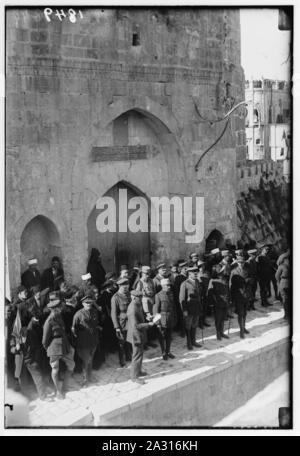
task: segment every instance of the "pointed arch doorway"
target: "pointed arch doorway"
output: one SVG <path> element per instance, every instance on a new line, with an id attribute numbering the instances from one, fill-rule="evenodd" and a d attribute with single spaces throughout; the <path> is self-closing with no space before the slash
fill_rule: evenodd
<path id="1" fill-rule="evenodd" d="M 128 264 L 131 269 L 135 263 L 150 264 L 150 233 L 139 231 L 135 233 L 128 230 L 125 232 L 119 232 L 119 189 L 127 190 L 127 201 L 134 197 L 142 197 L 148 200 L 145 194 L 129 183 L 122 181 L 115 185 L 102 196 L 108 196 L 113 198 L 116 204 L 116 225 L 117 229 L 116 232 L 110 232 L 100 233 L 97 229 L 96 224 L 96 220 L 101 210 L 94 207 L 89 216 L 87 221 L 88 233 L 88 246 L 89 254 L 93 247 L 98 249 L 101 253 L 102 259 L 102 263 L 106 271 L 114 271 L 119 273 L 121 265 Z M 148 220 L 148 227 L 150 226 L 149 203 L 147 207 L 142 205 L 141 209 L 145 211 L 144 215 Z M 134 211 L 128 210 L 128 216 Z"/>

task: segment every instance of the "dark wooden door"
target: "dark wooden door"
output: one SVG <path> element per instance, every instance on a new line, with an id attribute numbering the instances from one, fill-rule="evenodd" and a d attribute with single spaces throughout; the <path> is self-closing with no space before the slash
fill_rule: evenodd
<path id="1" fill-rule="evenodd" d="M 121 265 L 128 264 L 131 269 L 136 261 L 145 264 L 149 264 L 150 258 L 150 236 L 149 232 L 139 232 L 133 233 L 127 229 L 127 232 L 119 232 L 119 221 L 120 217 L 119 210 L 119 189 L 127 189 L 127 202 L 131 197 L 143 196 L 129 186 L 124 183 L 119 183 L 108 191 L 105 195 L 113 198 L 116 204 L 116 227 L 117 229 L 115 233 L 108 232 L 104 233 L 99 233 L 96 227 L 96 219 L 100 211 L 95 208 L 90 215 L 88 221 L 88 239 L 89 253 L 92 247 L 98 248 L 101 252 L 103 265 L 107 271 L 115 271 L 118 273 Z M 142 209 L 147 211 L 146 218 L 150 218 L 146 206 Z M 134 211 L 128 210 L 128 216 Z"/>

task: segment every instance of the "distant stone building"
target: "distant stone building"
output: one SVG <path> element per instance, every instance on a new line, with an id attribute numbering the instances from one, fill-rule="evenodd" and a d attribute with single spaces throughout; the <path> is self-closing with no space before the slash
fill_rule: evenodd
<path id="1" fill-rule="evenodd" d="M 237 240 L 236 189 L 236 165 L 244 162 L 246 155 L 244 120 L 237 109 L 231 117 L 228 127 L 224 131 L 224 122 L 214 122 L 244 98 L 244 78 L 240 60 L 240 36 L 239 13 L 237 9 L 166 8 L 132 9 L 83 9 L 71 18 L 66 9 L 64 18 L 53 11 L 48 21 L 43 10 L 9 8 L 7 12 L 6 72 L 6 218 L 8 255 L 11 286 L 17 286 L 28 257 L 37 256 L 41 270 L 47 266 L 53 254 L 61 255 L 68 277 L 76 283 L 85 270 L 90 249 L 95 246 L 101 251 L 106 270 L 117 270 L 120 264 L 138 261 L 154 264 L 159 260 L 184 258 L 192 250 L 202 251 Z M 126 189 L 128 196 L 204 196 L 204 239 L 199 245 L 185 244 L 184 233 L 98 233 L 96 226 L 98 210 L 95 206 L 99 197 L 104 195 L 117 196 L 119 189 Z M 220 136 L 220 141 L 201 159 L 197 172 L 195 166 L 201 156 Z M 283 100 L 282 110 L 287 109 Z"/>
<path id="2" fill-rule="evenodd" d="M 245 90 L 246 100 L 250 102 L 246 122 L 247 158 L 253 160 L 271 159 L 275 161 L 280 160 L 289 160 L 290 154 L 290 146 L 291 100 L 291 92 L 290 84 L 285 81 L 263 79 L 257 80 L 246 81 Z"/>

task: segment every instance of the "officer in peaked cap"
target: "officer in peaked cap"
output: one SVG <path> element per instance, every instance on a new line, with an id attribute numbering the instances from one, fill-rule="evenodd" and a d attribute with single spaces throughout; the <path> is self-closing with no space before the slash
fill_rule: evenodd
<path id="1" fill-rule="evenodd" d="M 162 289 L 161 285 L 161 281 L 162 279 L 167 277 L 168 273 L 167 272 L 166 264 L 162 262 L 163 263 L 159 263 L 156 268 L 157 272 L 157 273 L 153 280 L 155 288 L 155 293 L 157 293 Z"/>
<path id="2" fill-rule="evenodd" d="M 114 294 L 111 300 L 111 316 L 115 330 L 118 341 L 119 349 L 119 358 L 120 366 L 124 367 L 127 361 L 131 361 L 131 349 L 129 345 L 126 341 L 128 327 L 127 318 L 127 310 L 130 303 L 131 297 L 129 291 L 129 279 L 124 277 L 119 279 L 117 283 L 119 287 L 118 291 Z"/>
<path id="3" fill-rule="evenodd" d="M 202 315 L 199 319 L 199 326 L 202 330 L 204 326 L 209 327 L 210 327 L 210 325 L 206 320 L 209 311 L 208 304 L 207 294 L 208 286 L 210 278 L 210 274 L 207 268 L 206 263 L 206 262 L 200 259 L 197 263 L 199 271 L 198 274 L 198 279 L 199 281 L 202 285 L 203 289 L 202 298 L 202 305 L 203 311 Z"/>
<path id="4" fill-rule="evenodd" d="M 146 340 L 146 331 L 155 325 L 152 321 L 148 322 L 145 321 L 144 313 L 142 307 L 141 299 L 144 294 L 138 290 L 132 290 L 130 294 L 131 296 L 131 301 L 127 309 L 128 329 L 126 339 L 127 343 L 132 345 L 132 360 L 130 370 L 130 376 L 132 381 L 143 385 L 146 382 L 140 377 L 147 376 L 146 372 L 142 370 L 142 366 L 144 347 Z"/>
<path id="5" fill-rule="evenodd" d="M 174 298 L 176 310 L 177 320 L 177 330 L 178 330 L 181 337 L 185 337 L 185 329 L 183 315 L 181 306 L 179 301 L 180 287 L 183 282 L 187 279 L 188 273 L 187 275 L 188 263 L 185 261 L 181 261 L 178 265 L 179 273 L 174 282 Z"/>
<path id="6" fill-rule="evenodd" d="M 42 343 L 50 360 L 50 365 L 52 370 L 51 374 L 54 385 L 56 389 L 56 394 L 58 399 L 62 399 L 64 396 L 65 388 L 66 390 L 75 365 L 74 358 L 74 349 L 71 345 L 66 334 L 65 327 L 61 314 L 61 303 L 59 299 L 53 299 L 47 305 L 51 312 L 44 325 Z M 66 371 L 63 385 L 61 385 L 59 371 L 60 367 L 60 360 L 64 361 L 67 369 Z"/>
<path id="7" fill-rule="evenodd" d="M 225 267 L 219 264 L 215 266 L 214 265 L 212 277 L 209 283 L 208 290 L 208 294 L 210 301 L 214 307 L 215 324 L 216 330 L 216 335 L 218 340 L 222 340 L 222 338 L 228 339 L 229 337 L 224 332 L 224 323 L 226 319 L 228 311 L 229 303 L 229 291 L 227 278 L 224 275 Z"/>
<path id="8" fill-rule="evenodd" d="M 156 290 L 154 282 L 150 275 L 151 273 L 151 268 L 147 265 L 143 265 L 141 269 L 141 277 L 136 286 L 136 290 L 140 291 L 142 294 L 142 306 L 145 317 L 147 321 L 151 320 L 153 313 L 153 308 L 155 301 L 155 296 Z M 149 347 L 157 347 L 157 344 L 152 341 L 158 337 L 157 330 L 158 328 L 154 327 L 149 329 L 147 333 L 147 337 L 144 337 L 145 343 L 144 349 L 147 349 L 149 345 Z M 160 265 L 164 268 L 164 263 Z M 160 287 L 160 281 L 159 284 Z"/>
<path id="9" fill-rule="evenodd" d="M 249 299 L 247 283 L 246 283 L 248 272 L 245 266 L 245 258 L 242 256 L 237 256 L 236 260 L 237 266 L 232 270 L 230 280 L 230 286 L 231 296 L 232 300 L 235 305 L 238 316 L 238 321 L 240 329 L 240 337 L 243 338 L 249 333 L 245 326 Z"/>
<path id="10" fill-rule="evenodd" d="M 175 325 L 175 305 L 174 300 L 173 293 L 171 289 L 171 281 L 167 278 L 161 279 L 162 290 L 155 295 L 155 305 L 153 311 L 153 315 L 160 314 L 161 316 L 161 323 L 159 327 L 159 340 L 161 348 L 163 360 L 167 360 L 169 358 L 173 359 L 175 356 L 170 352 L 172 331 Z"/>
<path id="11" fill-rule="evenodd" d="M 203 314 L 202 305 L 202 298 L 203 289 L 202 284 L 197 280 L 198 267 L 189 267 L 187 270 L 188 274 L 188 278 L 181 284 L 179 298 L 181 306 L 183 313 L 184 320 L 187 339 L 187 349 L 192 351 L 193 347 L 201 347 L 201 345 L 196 342 L 196 330 L 198 326 L 199 322 L 199 316 Z"/>
<path id="12" fill-rule="evenodd" d="M 257 264 L 256 259 L 257 249 L 252 249 L 247 251 L 248 257 L 249 257 L 246 262 L 248 266 L 249 283 L 250 289 L 249 310 L 255 310 L 255 306 L 254 305 L 257 287 L 258 278 L 257 271 Z"/>
<path id="13" fill-rule="evenodd" d="M 261 306 L 266 307 L 273 305 L 267 301 L 269 286 L 272 275 L 272 265 L 270 259 L 268 255 L 269 251 L 269 245 L 261 245 L 260 248 L 261 252 L 256 259 L 257 263 L 257 272 L 259 284 L 261 300 Z"/>
<path id="14" fill-rule="evenodd" d="M 94 298 L 90 295 L 86 295 L 81 300 L 83 307 L 76 312 L 73 318 L 72 329 L 76 342 L 76 347 L 77 353 L 82 362 L 83 372 L 83 382 L 82 387 L 93 381 L 92 374 L 92 366 L 94 357 L 99 340 L 99 315 L 94 306 Z"/>

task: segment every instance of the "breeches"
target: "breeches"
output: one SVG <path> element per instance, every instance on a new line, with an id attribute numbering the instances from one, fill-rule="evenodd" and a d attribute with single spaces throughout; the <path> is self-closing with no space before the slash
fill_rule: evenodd
<path id="1" fill-rule="evenodd" d="M 199 315 L 189 315 L 185 317 L 184 318 L 184 322 L 185 328 L 186 330 L 190 330 L 192 328 L 197 328 L 199 323 Z"/>
<path id="2" fill-rule="evenodd" d="M 50 365 L 52 369 L 59 369 L 59 361 L 62 360 L 66 364 L 67 370 L 72 371 L 73 371 L 74 367 L 75 367 L 74 356 L 74 348 L 70 346 L 70 349 L 68 353 L 64 355 L 60 355 L 50 356 Z"/>

